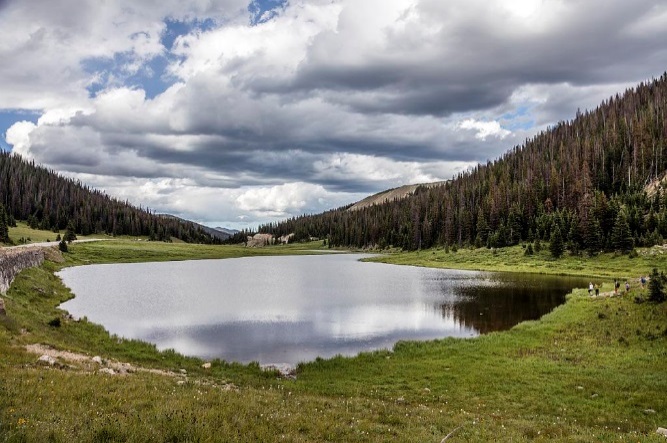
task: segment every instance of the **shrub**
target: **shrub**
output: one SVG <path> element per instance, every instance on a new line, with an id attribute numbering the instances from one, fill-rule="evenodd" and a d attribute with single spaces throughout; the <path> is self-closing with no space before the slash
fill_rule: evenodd
<path id="1" fill-rule="evenodd" d="M 666 296 L 664 288 L 667 283 L 667 276 L 665 276 L 664 272 L 658 272 L 657 268 L 654 268 L 650 275 L 650 279 L 648 285 L 649 291 L 649 295 L 648 299 L 653 302 L 658 303 L 665 302 Z"/>

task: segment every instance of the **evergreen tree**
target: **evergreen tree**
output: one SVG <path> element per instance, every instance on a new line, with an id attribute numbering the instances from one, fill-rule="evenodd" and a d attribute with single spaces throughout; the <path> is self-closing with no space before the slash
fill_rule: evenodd
<path id="1" fill-rule="evenodd" d="M 67 228 L 63 238 L 63 241 L 70 243 L 75 240 L 77 239 L 77 237 L 75 233 L 74 226 L 73 222 L 70 221 L 67 226 Z"/>
<path id="2" fill-rule="evenodd" d="M 601 226 L 598 220 L 594 218 L 590 218 L 587 228 L 585 242 L 586 246 L 589 256 L 593 256 L 602 250 L 603 246 L 603 234 Z"/>
<path id="3" fill-rule="evenodd" d="M 629 224 L 625 212 L 623 210 L 618 213 L 612 230 L 611 239 L 612 247 L 616 250 L 624 253 L 630 251 L 633 247 L 633 240 Z"/>
<path id="4" fill-rule="evenodd" d="M 564 251 L 564 247 L 562 235 L 559 226 L 556 224 L 552 231 L 549 248 L 550 252 L 554 258 L 560 258 Z"/>
<path id="5" fill-rule="evenodd" d="M 664 288 L 667 283 L 667 276 L 665 276 L 664 272 L 659 272 L 655 267 L 652 271 L 648 285 L 649 291 L 649 300 L 658 303 L 665 302 L 666 296 Z"/>
<path id="6" fill-rule="evenodd" d="M 540 240 L 539 237 L 536 237 L 534 242 L 534 246 L 533 248 L 536 253 L 537 253 L 541 252 L 542 248 L 542 245 Z"/>
<path id="7" fill-rule="evenodd" d="M 5 209 L 4 205 L 0 204 L 0 242 L 5 243 L 10 243 L 9 233 L 8 228 L 9 222 L 7 213 Z"/>
<path id="8" fill-rule="evenodd" d="M 583 241 L 579 224 L 577 217 L 573 217 L 570 223 L 570 228 L 568 234 L 568 247 L 573 255 L 578 255 Z"/>

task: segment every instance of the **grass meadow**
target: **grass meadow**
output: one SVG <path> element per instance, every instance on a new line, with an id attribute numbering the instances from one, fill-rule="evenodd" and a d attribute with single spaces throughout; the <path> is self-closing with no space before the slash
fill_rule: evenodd
<path id="1" fill-rule="evenodd" d="M 0 442 L 206 442 L 210 441 L 369 442 L 381 441 L 430 442 L 452 441 L 665 442 L 655 431 L 667 424 L 667 304 L 637 303 L 634 298 L 646 296 L 635 284 L 628 296 L 590 298 L 584 288 L 571 292 L 566 303 L 538 321 L 525 322 L 508 331 L 467 339 L 446 339 L 424 342 L 398 342 L 393 349 L 299 364 L 295 380 L 261 370 L 257 364 L 243 365 L 216 360 L 204 369 L 202 360 L 167 351 L 159 352 L 153 345 L 109 335 L 100 325 L 68 319 L 56 306 L 73 296 L 53 273 L 64 266 L 94 263 L 221 258 L 259 254 L 306 253 L 319 245 L 247 249 L 242 247 L 167 244 L 122 240 L 71 245 L 62 263 L 47 261 L 43 266 L 23 271 L 4 297 L 8 315 L 0 318 Z M 568 257 L 553 262 L 546 254 L 525 258 L 520 247 L 494 252 L 485 249 L 391 254 L 380 259 L 395 263 L 473 269 L 510 270 L 598 276 L 604 293 L 612 291 L 611 278 L 635 278 L 655 267 L 667 270 L 667 259 L 657 251 L 640 250 L 639 257 L 604 255 L 592 258 Z M 124 375 L 108 375 L 92 362 L 60 359 L 55 366 L 40 366 L 37 354 L 26 352 L 26 345 L 37 343 L 91 357 L 130 363 L 138 369 Z"/>

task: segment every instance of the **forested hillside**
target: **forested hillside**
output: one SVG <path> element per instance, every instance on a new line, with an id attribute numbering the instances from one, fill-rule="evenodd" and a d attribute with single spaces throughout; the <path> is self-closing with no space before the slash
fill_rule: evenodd
<path id="1" fill-rule="evenodd" d="M 63 230 L 69 225 L 78 233 L 86 235 L 94 233 L 105 233 L 111 235 L 147 236 L 155 240 L 169 240 L 172 236 L 188 242 L 200 242 L 209 243 L 214 241 L 211 236 L 192 223 L 178 219 L 160 216 L 118 200 L 111 198 L 102 192 L 89 188 L 76 181 L 62 177 L 55 172 L 26 161 L 18 155 L 2 152 L 0 156 L 0 206 L 4 206 L 9 221 L 26 219 L 31 227 L 48 230 Z"/>
<path id="2" fill-rule="evenodd" d="M 593 254 L 601 250 L 630 250 L 635 246 L 647 246 L 662 242 L 667 235 L 667 193 L 664 186 L 648 195 L 645 186 L 667 171 L 667 74 L 610 98 L 593 111 L 579 112 L 573 120 L 560 123 L 510 150 L 497 160 L 480 165 L 439 187 L 418 189 L 412 197 L 355 211 L 343 208 L 316 215 L 308 215 L 261 227 L 259 231 L 281 236 L 294 231 L 297 240 L 315 236 L 329 239 L 331 246 L 380 247 L 394 246 L 410 250 L 435 246 L 474 246 L 501 247 L 525 241 L 555 240 L 576 253 L 585 250 Z"/>

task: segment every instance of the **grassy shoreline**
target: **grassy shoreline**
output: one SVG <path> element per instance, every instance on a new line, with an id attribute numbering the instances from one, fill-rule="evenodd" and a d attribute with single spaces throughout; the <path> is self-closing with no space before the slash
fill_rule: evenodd
<path id="1" fill-rule="evenodd" d="M 249 255 L 308 253 L 297 246 L 249 250 L 244 248 L 120 241 L 72 245 L 65 263 L 46 262 L 42 267 L 21 272 L 5 297 L 9 315 L 0 325 L 0 441 L 439 441 L 456 428 L 449 441 L 665 441 L 654 433 L 658 426 L 667 426 L 667 326 L 667 305 L 636 304 L 631 297 L 589 298 L 583 288 L 568 295 L 568 302 L 540 320 L 521 324 L 511 330 L 471 339 L 447 339 L 424 342 L 399 342 L 392 351 L 365 353 L 353 358 L 338 357 L 299 365 L 296 381 L 281 379 L 274 373 L 262 372 L 257 365 L 246 366 L 214 360 L 210 369 L 201 368 L 202 360 L 159 351 L 149 344 L 112 337 L 97 324 L 65 320 L 56 307 L 72 295 L 53 273 L 64 266 L 93 263 L 220 258 Z M 426 251 L 373 258 L 391 263 L 469 269 L 476 265 L 486 270 L 508 270 L 626 278 L 647 274 L 652 266 L 667 268 L 666 256 L 642 250 L 638 259 L 602 255 L 593 259 L 565 258 L 559 264 L 544 255 L 523 258 L 520 247 L 494 253 L 488 250 Z M 179 378 L 138 372 L 125 376 L 110 376 L 69 361 L 64 368 L 39 366 L 36 355 L 24 351 L 31 342 L 179 373 L 184 368 L 188 377 Z M 55 317 L 62 320 L 60 328 L 48 325 Z M 602 291 L 611 291 L 610 279 Z"/>

